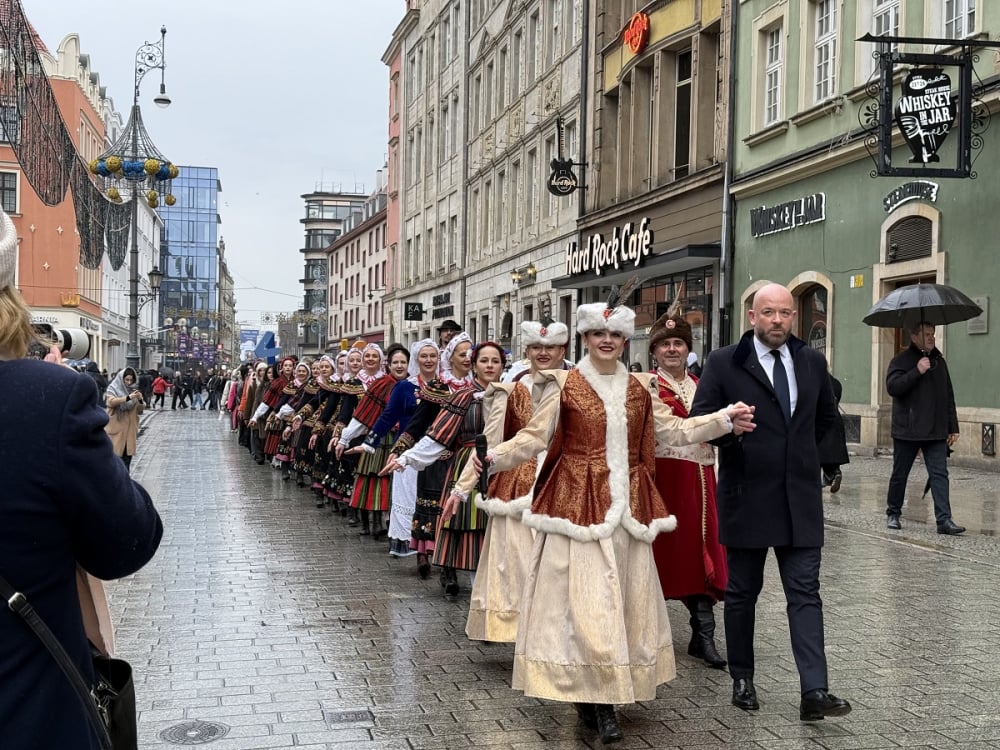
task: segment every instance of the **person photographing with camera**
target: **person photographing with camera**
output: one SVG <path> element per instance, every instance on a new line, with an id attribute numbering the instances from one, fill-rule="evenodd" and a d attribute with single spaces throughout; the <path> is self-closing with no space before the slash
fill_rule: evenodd
<path id="1" fill-rule="evenodd" d="M 0 589 L 4 590 L 0 620 L 0 723 L 4 727 L 3 750 L 32 750 L 39 747 L 96 750 L 101 747 L 94 715 L 53 654 L 21 614 L 29 604 L 64 652 L 87 689 L 95 687 L 95 659 L 88 644 L 88 634 L 101 652 L 111 652 L 103 630 L 91 630 L 87 625 L 100 617 L 92 600 L 87 615 L 78 585 L 81 570 L 104 581 L 134 574 L 154 556 L 164 529 L 147 491 L 131 479 L 103 429 L 109 418 L 99 399 L 93 379 L 60 365 L 65 346 L 52 346 L 42 360 L 25 358 L 37 335 L 31 324 L 31 314 L 14 282 L 18 260 L 17 232 L 10 218 L 0 210 L 0 388 L 6 397 L 0 400 L 0 422 L 11 427 L 0 432 L 0 458 L 4 467 L 4 491 L 0 511 Z"/>
<path id="2" fill-rule="evenodd" d="M 137 385 L 137 377 L 134 369 L 126 366 L 114 379 L 105 393 L 105 401 L 108 412 L 108 423 L 105 430 L 110 438 L 116 454 L 121 457 L 126 467 L 130 469 L 131 460 L 136 451 L 139 422 L 139 416 L 145 408 L 145 401 Z"/>

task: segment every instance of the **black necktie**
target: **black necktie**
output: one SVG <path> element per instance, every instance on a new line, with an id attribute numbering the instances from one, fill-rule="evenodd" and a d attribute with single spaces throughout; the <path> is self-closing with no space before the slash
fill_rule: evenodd
<path id="1" fill-rule="evenodd" d="M 791 422 L 791 408 L 789 384 L 786 371 L 783 362 L 782 355 L 780 350 L 772 350 L 771 354 L 774 358 L 773 374 L 772 377 L 773 387 L 787 424 Z"/>

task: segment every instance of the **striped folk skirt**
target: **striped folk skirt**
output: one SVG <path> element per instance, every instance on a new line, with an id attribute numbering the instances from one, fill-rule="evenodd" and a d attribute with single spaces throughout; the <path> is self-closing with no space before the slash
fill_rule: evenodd
<path id="1" fill-rule="evenodd" d="M 487 524 L 489 519 L 486 513 L 478 509 L 475 501 L 478 494 L 473 493 L 467 501 L 459 504 L 456 514 L 446 523 L 439 524 L 436 536 L 433 564 L 462 570 L 475 571 L 478 566 Z M 446 484 L 441 496 L 442 501 L 447 498 L 475 448 L 471 446 L 464 446 L 459 449 L 450 465 Z"/>
<path id="2" fill-rule="evenodd" d="M 385 511 L 390 507 L 391 475 L 378 476 L 388 460 L 395 437 L 392 433 L 385 435 L 374 452 L 361 454 L 358 464 L 356 481 L 350 503 L 351 507 L 371 511 Z"/>
<path id="3" fill-rule="evenodd" d="M 437 528 L 441 513 L 442 493 L 447 484 L 449 464 L 447 461 L 437 461 L 418 472 L 417 478 L 415 506 L 412 519 L 410 548 L 422 554 L 428 554 L 434 551 Z"/>

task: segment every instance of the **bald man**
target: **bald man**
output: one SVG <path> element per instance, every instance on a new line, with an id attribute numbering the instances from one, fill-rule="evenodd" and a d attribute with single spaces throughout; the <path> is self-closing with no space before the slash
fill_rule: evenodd
<path id="1" fill-rule="evenodd" d="M 729 668 L 733 681 L 732 704 L 746 711 L 760 708 L 754 684 L 754 632 L 756 603 L 763 584 L 763 573 L 768 550 L 773 547 L 786 597 L 792 648 L 800 679 L 800 717 L 804 722 L 845 715 L 851 710 L 850 703 L 829 693 L 819 573 L 824 534 L 818 441 L 835 420 L 836 410 L 825 357 L 792 334 L 797 315 L 793 296 L 781 285 L 770 283 L 757 290 L 748 316 L 752 328 L 734 345 L 712 352 L 705 364 L 690 414 L 703 415 L 740 400 L 755 407 L 756 431 L 713 441 L 719 446 L 718 510 L 721 542 L 726 548 L 729 571 L 724 613 Z"/>

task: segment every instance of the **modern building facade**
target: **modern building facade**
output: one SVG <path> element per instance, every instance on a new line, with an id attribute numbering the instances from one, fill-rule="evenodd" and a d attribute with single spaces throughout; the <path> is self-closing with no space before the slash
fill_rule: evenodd
<path id="1" fill-rule="evenodd" d="M 297 351 L 300 356 L 318 357 L 324 352 L 328 335 L 327 328 L 327 317 L 333 303 L 328 294 L 328 269 L 327 249 L 344 233 L 344 225 L 356 214 L 362 214 L 368 196 L 358 192 L 344 192 L 336 188 L 332 190 L 319 189 L 301 196 L 305 202 L 305 214 L 301 221 L 305 229 L 304 246 L 300 249 L 305 261 L 303 276 L 300 280 L 304 287 L 303 306 L 297 313 L 301 336 L 298 340 L 282 340 L 282 347 L 287 351 Z"/>
<path id="2" fill-rule="evenodd" d="M 994 381 L 1000 332 L 991 330 L 988 311 L 991 291 L 1000 288 L 1000 269 L 986 258 L 999 229 L 990 189 L 1000 169 L 995 128 L 985 131 L 982 148 L 974 151 L 977 180 L 915 176 L 879 177 L 865 141 L 864 122 L 872 104 L 873 44 L 855 41 L 866 34 L 954 40 L 995 39 L 1000 31 L 1000 7 L 992 3 L 871 0 L 801 2 L 752 0 L 739 4 L 736 76 L 742 83 L 736 95 L 733 161 L 734 243 L 732 290 L 734 336 L 747 326 L 745 311 L 764 279 L 788 285 L 798 305 L 797 334 L 824 354 L 844 388 L 843 402 L 850 439 L 872 448 L 891 447 L 890 424 L 891 400 L 883 385 L 888 362 L 910 339 L 898 329 L 869 328 L 861 321 L 873 303 L 894 288 L 921 280 L 948 284 L 979 300 L 986 313 L 976 320 L 938 328 L 938 346 L 947 356 L 955 389 L 961 432 L 956 452 L 965 459 L 995 464 L 995 425 L 1000 419 L 1000 394 L 980 384 Z M 977 54 L 975 79 L 979 82 L 980 114 L 1000 111 L 1000 63 L 994 49 Z M 898 129 L 894 127 L 892 164 L 917 169 Z M 899 44 L 898 51 L 956 54 L 958 43 Z M 954 129 L 941 146 L 941 167 L 948 162 L 958 135 Z M 896 77 L 894 101 L 899 97 L 902 74 Z"/>
<path id="3" fill-rule="evenodd" d="M 172 192 L 177 200 L 174 206 L 161 206 L 159 211 L 164 223 L 159 266 L 164 275 L 160 293 L 160 320 L 164 335 L 164 366 L 171 370 L 199 369 L 204 371 L 217 365 L 218 346 L 226 335 L 220 326 L 219 311 L 219 228 L 221 219 L 217 209 L 222 188 L 217 168 L 201 166 L 181 166 L 179 177 L 173 180 Z"/>

